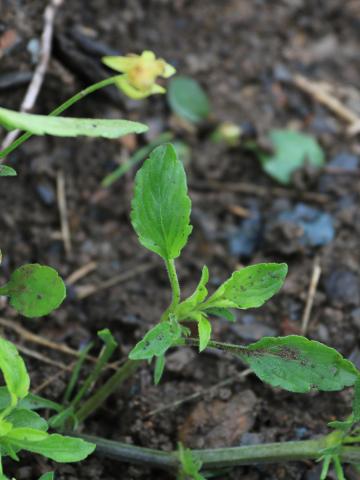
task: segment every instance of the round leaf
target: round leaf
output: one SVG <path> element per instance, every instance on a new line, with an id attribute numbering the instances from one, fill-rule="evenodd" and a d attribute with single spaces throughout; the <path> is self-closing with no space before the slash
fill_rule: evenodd
<path id="1" fill-rule="evenodd" d="M 13 273 L 8 283 L 0 289 L 0 294 L 9 296 L 11 305 L 20 313 L 29 318 L 36 317 L 40 317 L 48 314 L 59 306 L 63 301 L 66 294 L 66 290 L 63 281 L 58 274 L 53 268 L 36 264 L 29 264 L 20 267 Z"/>

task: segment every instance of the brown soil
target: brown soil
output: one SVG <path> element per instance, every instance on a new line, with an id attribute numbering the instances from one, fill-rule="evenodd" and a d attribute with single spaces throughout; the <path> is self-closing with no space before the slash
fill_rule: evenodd
<path id="1" fill-rule="evenodd" d="M 130 118 L 150 124 L 150 132 L 143 138 L 120 141 L 35 137 L 9 158 L 20 174 L 16 179 L 2 179 L 0 220 L 2 257 L 1 280 L 5 280 L 16 266 L 35 261 L 56 267 L 64 278 L 93 260 L 98 268 L 72 287 L 62 308 L 45 319 L 25 321 L 2 303 L 2 316 L 19 323 L 37 334 L 77 349 L 96 336 L 98 329 L 109 327 L 120 343 L 117 359 L 124 359 L 132 346 L 159 317 L 169 300 L 169 288 L 162 263 L 140 246 L 128 220 L 134 170 L 108 190 L 100 189 L 100 180 L 133 150 L 161 132 L 170 129 L 191 146 L 191 160 L 187 168 L 193 207 L 194 232 L 178 264 L 184 294 L 191 292 L 197 282 L 203 263 L 210 267 L 213 288 L 243 262 L 286 261 L 289 265 L 289 278 L 281 293 L 259 311 L 238 313 L 238 322 L 234 325 L 221 320 L 214 321 L 214 336 L 221 341 L 250 342 L 263 336 L 299 333 L 315 256 L 319 257 L 323 273 L 315 299 L 308 335 L 335 348 L 352 360 L 359 360 L 360 299 L 359 272 L 360 259 L 359 168 L 349 175 L 300 171 L 287 195 L 275 195 L 276 183 L 267 177 L 251 154 L 241 149 L 230 150 L 212 143 L 207 127 L 189 133 L 170 113 L 162 95 L 142 102 L 127 101 L 115 89 L 90 96 L 71 109 L 71 115 Z M 260 139 L 272 128 L 297 127 L 315 135 L 322 144 L 329 160 L 341 152 L 360 155 L 358 137 L 348 138 L 343 122 L 283 80 L 294 72 L 341 87 L 350 106 L 360 113 L 358 54 L 360 10 L 357 0 L 287 0 L 275 2 L 236 0 L 152 0 L 73 0 L 61 8 L 56 19 L 54 54 L 34 111 L 45 114 L 76 91 L 107 74 L 99 65 L 101 55 L 115 51 L 126 53 L 151 49 L 204 86 L 212 102 L 213 119 L 237 122 L 245 131 L 256 131 Z M 350 413 L 352 392 L 302 395 L 273 390 L 251 375 L 180 406 L 148 417 L 151 411 L 225 380 L 244 368 L 236 359 L 211 352 L 198 355 L 189 350 L 172 351 L 162 383 L 154 388 L 151 368 L 146 365 L 84 425 L 83 432 L 154 448 L 173 450 L 181 438 L 190 447 L 213 447 L 310 438 L 328 431 L 326 422 Z M 41 36 L 44 0 L 12 2 L 1 0 L 0 4 L 0 104 L 5 107 L 18 108 L 27 86 L 13 81 L 6 90 L 1 84 L 4 74 L 33 71 L 34 63 L 28 48 Z M 295 233 L 272 223 L 277 213 L 301 202 L 305 191 L 319 192 L 326 196 L 324 203 L 304 202 L 333 216 L 336 237 L 324 247 L 300 247 Z M 167 479 L 167 474 L 93 457 L 79 465 L 55 465 L 58 480 Z M 217 478 L 254 480 L 261 479 L 309 480 L 319 478 L 319 465 L 308 463 L 236 468 Z M 261 238 L 248 258 L 232 254 L 228 241 L 244 221 L 228 209 L 235 204 L 261 214 Z M 64 172 L 73 251 L 66 257 L 61 239 L 56 194 L 56 172 Z M 83 286 L 96 284 L 152 260 L 156 267 L 123 283 L 80 300 L 78 296 Z M 20 467 L 9 461 L 8 472 L 20 479 L 36 479 L 50 466 L 42 459 L 23 455 Z M 60 369 L 25 356 L 35 389 Z M 41 394 L 60 401 L 69 376 L 62 373 Z M 226 187 L 227 182 L 241 182 L 253 186 L 253 193 L 235 193 Z M 69 364 L 73 359 L 47 349 L 39 350 L 46 358 Z M 7 329 L 6 337 L 35 350 L 39 349 Z M 258 195 L 258 185 L 266 188 L 266 195 Z M 215 189 L 209 184 L 215 179 L 221 186 Z M 348 478 L 358 478 L 350 468 Z M 299 197 L 290 196 L 295 187 Z"/>

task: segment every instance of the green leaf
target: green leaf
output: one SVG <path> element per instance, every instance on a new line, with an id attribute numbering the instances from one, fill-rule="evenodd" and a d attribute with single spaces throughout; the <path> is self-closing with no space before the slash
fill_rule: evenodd
<path id="1" fill-rule="evenodd" d="M 54 472 L 48 472 L 44 474 L 38 479 L 41 480 L 53 480 L 55 479 Z"/>
<path id="2" fill-rule="evenodd" d="M 202 467 L 202 463 L 200 459 L 189 449 L 184 447 L 180 441 L 178 447 L 178 455 L 181 466 L 180 467 L 180 471 L 178 477 L 179 480 L 186 480 L 190 479 L 195 480 L 205 480 L 205 478 L 199 473 Z"/>
<path id="3" fill-rule="evenodd" d="M 13 400 L 25 398 L 28 393 L 30 384 L 30 379 L 26 369 L 25 363 L 15 347 L 12 343 L 0 337 L 0 369 L 3 374 L 7 388 Z"/>
<path id="4" fill-rule="evenodd" d="M 135 180 L 135 192 L 132 204 L 131 220 L 140 242 L 143 246 L 156 253 L 166 260 L 170 260 L 179 256 L 181 250 L 185 245 L 192 229 L 190 222 L 191 201 L 187 193 L 186 175 L 183 166 L 177 157 L 176 152 L 171 143 L 155 148 L 138 173 Z"/>
<path id="5" fill-rule="evenodd" d="M 157 356 L 155 360 L 154 379 L 154 384 L 157 385 L 159 384 L 163 374 L 165 366 L 165 355 L 159 355 L 161 356 Z"/>
<path id="6" fill-rule="evenodd" d="M 306 134 L 289 130 L 272 130 L 269 135 L 275 151 L 272 155 L 262 152 L 257 152 L 261 161 L 263 168 L 267 173 L 278 181 L 283 184 L 289 184 L 291 180 L 291 176 L 295 170 L 303 166 L 306 162 L 315 167 L 320 167 L 324 165 L 325 161 L 325 156 L 321 147 L 314 138 Z"/>
<path id="7" fill-rule="evenodd" d="M 31 452 L 40 454 L 50 459 L 60 463 L 77 462 L 86 458 L 95 450 L 96 445 L 92 444 L 81 439 L 55 434 L 50 435 L 46 434 L 46 438 L 35 441 L 34 438 L 40 438 L 41 432 L 37 435 L 34 430 L 31 433 L 29 428 L 27 432 L 18 432 L 15 438 L 11 438 L 11 444 L 18 448 L 30 451 Z M 23 438 L 27 435 L 27 439 Z"/>
<path id="8" fill-rule="evenodd" d="M 148 127 L 143 124 L 126 120 L 70 118 L 47 116 L 22 113 L 2 108 L 0 108 L 0 124 L 9 129 L 20 129 L 38 135 L 50 135 L 66 137 L 85 136 L 95 137 L 116 138 L 132 133 L 140 134 L 147 131 Z"/>
<path id="9" fill-rule="evenodd" d="M 250 367 L 261 380 L 275 387 L 280 387 L 290 391 L 303 393 L 311 390 L 328 391 L 336 391 L 354 385 L 359 376 L 359 372 L 351 362 L 345 359 L 335 350 L 316 341 L 312 341 L 300 336 L 274 337 L 264 337 L 259 341 L 246 347 L 240 347 L 237 353 Z"/>
<path id="10" fill-rule="evenodd" d="M 46 432 L 48 428 L 47 422 L 39 415 L 35 412 L 30 410 L 22 409 L 17 408 L 10 413 L 6 418 L 7 420 L 11 422 L 14 428 L 29 428 L 44 431 Z"/>
<path id="11" fill-rule="evenodd" d="M 16 444 L 23 441 L 28 442 L 34 442 L 34 443 L 42 441 L 48 438 L 48 435 L 46 431 L 42 430 L 35 429 L 30 427 L 17 427 L 19 428 L 14 428 L 6 435 L 5 439 L 18 448 L 23 448 L 19 445 Z"/>
<path id="12" fill-rule="evenodd" d="M 211 309 L 206 309 L 206 313 L 209 315 L 212 315 L 216 317 L 223 318 L 231 322 L 235 322 L 236 321 L 236 317 L 234 313 L 230 310 L 227 308 L 209 308 Z"/>
<path id="13" fill-rule="evenodd" d="M 146 158 L 151 152 L 154 148 L 164 143 L 171 141 L 173 137 L 173 133 L 165 132 L 157 137 L 151 142 L 143 147 L 137 150 L 132 156 L 104 178 L 101 183 L 101 187 L 109 187 L 115 182 L 119 179 L 128 171 L 134 166 Z M 181 156 L 179 155 L 179 156 L 181 160 Z"/>
<path id="14" fill-rule="evenodd" d="M 62 411 L 64 407 L 60 404 L 56 402 L 49 400 L 35 394 L 29 393 L 26 397 L 19 402 L 18 407 L 30 410 L 49 409 L 58 412 Z"/>
<path id="15" fill-rule="evenodd" d="M 198 123 L 207 118 L 210 112 L 210 106 L 208 98 L 206 94 L 198 82 L 191 78 L 186 76 L 175 76 L 169 83 L 167 98 L 170 106 L 174 113 L 175 113 L 186 120 L 194 123 Z"/>
<path id="16" fill-rule="evenodd" d="M 202 272 L 200 280 L 195 290 L 192 295 L 178 305 L 175 312 L 177 316 L 180 320 L 184 319 L 195 309 L 197 305 L 204 301 L 207 296 L 208 292 L 206 286 L 208 282 L 209 278 L 209 273 L 208 268 L 204 265 Z"/>
<path id="17" fill-rule="evenodd" d="M 36 264 L 28 264 L 20 267 L 12 274 L 9 282 L 4 286 L 0 288 L 0 295 L 6 295 L 10 297 L 10 304 L 20 313 L 29 318 L 40 317 L 48 314 L 58 307 L 64 300 L 66 293 L 64 282 L 58 274 L 53 268 Z"/>
<path id="18" fill-rule="evenodd" d="M 235 308 L 244 309 L 260 307 L 262 305 L 275 294 L 276 294 L 283 285 L 288 269 L 285 263 L 280 264 L 274 263 L 263 263 L 246 267 L 233 273 L 231 277 L 221 285 L 217 291 L 213 294 L 205 304 L 206 310 L 209 308 Z"/>
<path id="19" fill-rule="evenodd" d="M 341 431 L 346 432 L 351 429 L 351 428 L 353 424 L 354 423 L 352 419 L 348 419 L 350 420 L 340 421 L 334 421 L 328 422 L 328 426 L 336 430 L 340 430 Z"/>
<path id="20" fill-rule="evenodd" d="M 354 396 L 352 408 L 353 412 L 353 421 L 355 422 L 359 422 L 360 420 L 360 378 L 359 376 L 356 380 L 354 388 Z"/>
<path id="21" fill-rule="evenodd" d="M 12 167 L 5 165 L 0 165 L 0 176 L 16 176 L 17 174 L 17 173 Z"/>
<path id="22" fill-rule="evenodd" d="M 198 318 L 198 322 L 199 344 L 199 352 L 203 351 L 207 346 L 210 340 L 211 336 L 211 331 L 212 329 L 211 324 L 207 318 L 203 314 L 199 314 Z"/>
<path id="23" fill-rule="evenodd" d="M 171 323 L 169 322 L 163 322 L 158 324 L 149 331 L 147 333 L 143 339 L 133 348 L 128 357 L 132 360 L 152 359 L 153 355 L 159 357 L 165 353 L 181 335 L 181 326 L 176 322 Z"/>

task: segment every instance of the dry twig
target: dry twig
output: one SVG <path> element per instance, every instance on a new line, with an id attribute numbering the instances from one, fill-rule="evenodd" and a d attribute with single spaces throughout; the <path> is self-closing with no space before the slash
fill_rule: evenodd
<path id="1" fill-rule="evenodd" d="M 44 26 L 41 41 L 40 59 L 26 93 L 20 107 L 20 112 L 27 112 L 31 110 L 35 104 L 37 98 L 44 80 L 45 74 L 47 70 L 51 54 L 53 34 L 54 22 L 57 11 L 63 2 L 63 0 L 51 0 L 44 12 Z M 19 130 L 15 130 L 8 133 L 2 143 L 1 149 L 7 148 L 17 137 L 19 133 Z"/>
<path id="2" fill-rule="evenodd" d="M 332 94 L 331 89 L 325 87 L 322 83 L 310 81 L 301 75 L 297 74 L 292 77 L 293 84 L 298 88 L 312 97 L 312 98 L 326 107 L 340 118 L 349 124 L 348 132 L 351 136 L 360 132 L 360 117 L 358 115 Z"/>
<path id="3" fill-rule="evenodd" d="M 97 269 L 97 263 L 94 261 L 92 261 L 76 270 L 66 278 L 65 283 L 68 285 L 73 285 L 79 281 L 81 279 L 93 271 Z"/>
<path id="4" fill-rule="evenodd" d="M 78 358 L 81 354 L 81 352 L 76 351 L 65 345 L 54 342 L 49 340 L 44 337 L 35 334 L 29 331 L 20 325 L 12 321 L 0 317 L 0 325 L 5 328 L 9 329 L 16 332 L 20 336 L 27 341 L 33 343 L 44 346 L 44 347 Z M 87 354 L 86 359 L 94 363 L 98 360 L 96 358 Z"/>
<path id="5" fill-rule="evenodd" d="M 321 273 L 320 261 L 318 257 L 315 257 L 314 261 L 312 274 L 307 296 L 307 300 L 302 318 L 301 331 L 301 335 L 305 335 L 307 331 L 310 317 L 313 304 Z"/>
<path id="6" fill-rule="evenodd" d="M 61 169 L 57 174 L 57 199 L 59 212 L 60 216 L 61 230 L 62 239 L 64 244 L 65 251 L 67 258 L 71 253 L 71 237 L 69 225 L 68 221 L 67 204 L 66 200 L 65 183 L 65 178 L 64 174 Z"/>
<path id="7" fill-rule="evenodd" d="M 172 403 L 158 408 L 151 411 L 144 417 L 145 419 L 163 412 L 169 410 L 176 408 L 183 404 L 197 399 L 209 393 L 212 393 L 218 389 L 231 384 L 235 381 L 246 377 L 251 373 L 251 369 L 246 369 L 240 373 L 218 383 L 209 388 L 201 390 L 182 399 L 176 401 Z"/>
<path id="8" fill-rule="evenodd" d="M 204 182 L 200 181 L 190 183 L 192 189 L 204 190 L 227 191 L 236 193 L 253 195 L 261 197 L 265 197 L 269 195 L 273 196 L 282 197 L 299 198 L 299 197 L 311 202 L 315 202 L 321 204 L 325 204 L 329 202 L 329 196 L 315 192 L 305 192 L 292 189 L 293 190 L 279 187 L 268 187 L 242 182 L 221 182 L 212 180 Z"/>
<path id="9" fill-rule="evenodd" d="M 132 278 L 142 273 L 144 273 L 154 268 L 157 264 L 153 262 L 148 262 L 150 263 L 141 264 L 133 268 L 119 274 L 103 282 L 98 285 L 90 285 L 78 287 L 77 292 L 77 298 L 81 300 L 101 291 L 112 287 L 120 283 L 127 281 Z"/>

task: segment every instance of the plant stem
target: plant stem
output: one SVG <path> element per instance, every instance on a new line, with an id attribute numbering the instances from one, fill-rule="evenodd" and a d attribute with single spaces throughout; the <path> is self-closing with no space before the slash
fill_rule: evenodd
<path id="1" fill-rule="evenodd" d="M 230 467 L 263 463 L 273 463 L 306 460 L 315 460 L 321 457 L 322 451 L 327 445 L 327 437 L 323 436 L 315 440 L 296 441 L 271 443 L 253 446 L 232 447 L 215 449 L 197 450 L 192 451 L 198 459 L 202 461 L 204 470 L 211 470 Z M 176 470 L 178 466 L 177 452 L 164 452 L 131 445 L 87 435 L 78 436 L 97 445 L 96 452 L 103 456 L 125 462 L 145 465 L 167 470 Z M 340 461 L 347 463 L 360 463 L 360 447 L 341 447 L 340 452 Z"/>
<path id="2" fill-rule="evenodd" d="M 172 291 L 172 300 L 170 305 L 165 311 L 161 317 L 161 321 L 165 321 L 168 319 L 169 315 L 175 308 L 179 304 L 180 300 L 180 287 L 178 278 L 175 265 L 175 262 L 172 258 L 171 260 L 165 260 L 165 263 L 170 283 Z"/>
<path id="3" fill-rule="evenodd" d="M 114 84 L 119 76 L 120 75 L 116 75 L 105 79 L 92 85 L 81 91 L 76 94 L 59 106 L 50 112 L 49 116 L 57 116 L 66 110 L 78 101 L 82 99 L 86 96 L 100 89 L 110 85 Z M 6 148 L 0 152 L 0 158 L 3 158 L 20 146 L 23 143 L 30 138 L 33 134 L 29 132 L 26 132 L 22 135 Z"/>
<path id="4" fill-rule="evenodd" d="M 140 361 L 127 360 L 124 365 L 117 370 L 107 381 L 102 387 L 97 390 L 95 394 L 90 397 L 79 409 L 76 413 L 77 418 L 79 423 L 83 422 L 90 415 L 103 404 L 108 397 L 127 379 L 138 369 L 142 362 Z"/>
<path id="5" fill-rule="evenodd" d="M 221 350 L 236 354 L 241 356 L 242 352 L 246 353 L 247 352 L 247 348 L 246 346 L 230 344 L 221 342 L 213 341 L 209 341 L 208 346 L 210 348 L 218 349 Z M 185 345 L 192 346 L 199 346 L 199 339 L 193 338 L 186 338 L 184 339 Z"/>

